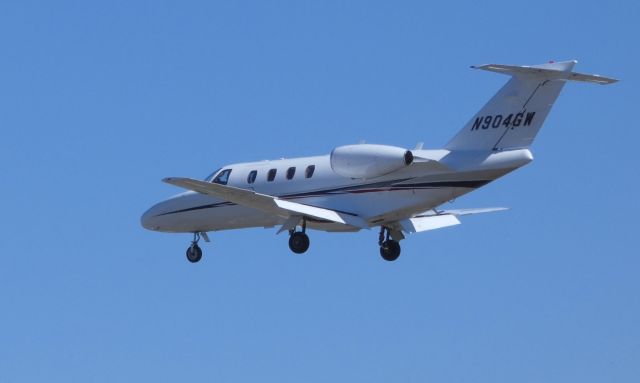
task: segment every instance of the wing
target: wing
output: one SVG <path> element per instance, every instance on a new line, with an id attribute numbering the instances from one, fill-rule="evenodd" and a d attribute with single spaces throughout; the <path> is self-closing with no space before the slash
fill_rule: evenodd
<path id="1" fill-rule="evenodd" d="M 285 223 L 279 232 L 295 227 L 302 217 L 310 217 L 351 226 L 360 229 L 369 228 L 368 224 L 365 220 L 354 214 L 351 214 L 285 200 L 269 195 L 258 193 L 254 191 L 226 185 L 222 185 L 188 178 L 170 177 L 163 179 L 163 182 L 200 193 L 210 195 L 224 200 L 279 216 L 285 218 L 289 218 Z"/>
<path id="2" fill-rule="evenodd" d="M 493 208 L 458 209 L 437 211 L 433 210 L 420 214 L 412 218 L 404 220 L 399 222 L 402 230 L 409 233 L 413 233 L 431 230 L 461 224 L 457 217 L 459 216 L 493 212 L 507 210 L 507 208 L 499 207 Z"/>

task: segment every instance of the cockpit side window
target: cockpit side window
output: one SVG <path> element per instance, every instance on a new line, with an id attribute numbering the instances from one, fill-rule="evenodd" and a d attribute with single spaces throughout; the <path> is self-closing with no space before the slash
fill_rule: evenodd
<path id="1" fill-rule="evenodd" d="M 222 171 L 213 179 L 212 183 L 218 183 L 216 184 L 226 185 L 229 179 L 232 169 L 226 169 Z"/>

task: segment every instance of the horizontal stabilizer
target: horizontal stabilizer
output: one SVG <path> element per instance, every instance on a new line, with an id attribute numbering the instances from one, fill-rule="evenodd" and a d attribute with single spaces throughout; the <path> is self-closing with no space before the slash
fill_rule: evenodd
<path id="1" fill-rule="evenodd" d="M 460 222 L 457 217 L 459 216 L 484 213 L 507 210 L 507 208 L 499 207 L 493 208 L 484 208 L 460 209 L 437 211 L 432 210 L 416 216 L 412 218 L 401 221 L 400 224 L 404 232 L 413 233 L 427 231 L 460 224 Z"/>
<path id="2" fill-rule="evenodd" d="M 476 214 L 494 212 L 508 210 L 508 208 L 502 207 L 492 207 L 488 208 L 478 208 L 462 209 L 442 210 L 434 211 L 432 210 L 419 215 L 416 217 L 425 217 L 437 215 L 449 214 L 457 216 L 460 216 Z"/>
<path id="3" fill-rule="evenodd" d="M 422 232 L 460 224 L 460 221 L 454 215 L 447 214 L 443 215 L 438 215 L 422 217 L 417 217 L 404 220 L 399 223 L 404 231 L 410 233 Z"/>
<path id="4" fill-rule="evenodd" d="M 595 83 L 603 85 L 614 83 L 618 81 L 617 79 L 610 78 L 594 74 L 585 74 L 574 72 L 570 70 L 562 70 L 546 68 L 544 64 L 539 66 L 519 66 L 499 64 L 485 64 L 487 65 L 473 66 L 471 68 L 484 70 L 511 75 L 528 75 L 541 77 L 556 80 L 569 80 Z M 576 63 L 578 62 L 574 60 L 565 63 Z M 559 64 L 565 64 L 563 63 L 556 63 Z"/>
<path id="5" fill-rule="evenodd" d="M 284 200 L 269 195 L 258 193 L 254 191 L 231 186 L 212 183 L 188 178 L 171 177 L 163 179 L 163 182 L 170 184 L 200 193 L 210 195 L 240 205 L 252 208 L 279 216 L 285 218 L 292 216 L 305 216 L 327 221 L 343 224 L 359 228 L 368 228 L 369 226 L 366 221 L 356 215 L 352 215 L 332 210 L 298 203 Z"/>

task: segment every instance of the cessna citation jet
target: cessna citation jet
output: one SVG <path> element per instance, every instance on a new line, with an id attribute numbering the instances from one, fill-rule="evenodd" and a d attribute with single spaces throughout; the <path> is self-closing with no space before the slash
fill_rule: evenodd
<path id="1" fill-rule="evenodd" d="M 414 150 L 385 145 L 361 144 L 336 147 L 329 155 L 226 165 L 203 180 L 173 177 L 162 179 L 167 183 L 188 190 L 149 208 L 141 218 L 142 226 L 150 230 L 179 233 L 193 233 L 193 239 L 185 254 L 190 262 L 198 262 L 202 256 L 199 239 L 210 240 L 206 232 L 253 227 L 278 227 L 277 233 L 288 232 L 290 249 L 295 253 L 304 253 L 310 245 L 307 228 L 332 232 L 351 232 L 379 227 L 378 242 L 382 259 L 389 261 L 397 260 L 401 250 L 399 243 L 407 234 L 426 231 L 459 224 L 458 216 L 504 210 L 500 208 L 447 210 L 439 208 L 442 204 L 475 190 L 502 176 L 531 162 L 533 158 L 529 148 L 567 80 L 610 85 L 618 80 L 595 75 L 572 72 L 576 60 L 531 66 L 518 66 L 493 64 L 471 67 L 512 76 L 510 80 L 467 123 L 441 150 L 423 150 L 420 143 Z"/>

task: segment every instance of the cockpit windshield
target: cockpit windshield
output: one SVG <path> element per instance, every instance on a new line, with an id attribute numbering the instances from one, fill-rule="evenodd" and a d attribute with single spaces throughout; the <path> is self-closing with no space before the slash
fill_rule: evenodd
<path id="1" fill-rule="evenodd" d="M 229 179 L 232 169 L 224 169 L 216 175 L 214 179 L 210 182 L 225 185 L 226 185 Z"/>
<path id="2" fill-rule="evenodd" d="M 206 182 L 212 182 L 212 181 L 214 177 L 221 169 L 222 168 L 218 168 L 208 176 L 205 179 Z"/>

